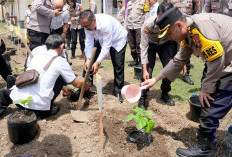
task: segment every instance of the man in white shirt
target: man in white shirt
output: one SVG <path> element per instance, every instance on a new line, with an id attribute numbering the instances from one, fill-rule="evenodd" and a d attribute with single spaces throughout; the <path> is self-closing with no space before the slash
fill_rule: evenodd
<path id="1" fill-rule="evenodd" d="M 28 6 L 28 10 L 25 11 L 25 18 L 24 23 L 25 25 L 29 23 L 31 14 L 32 5 L 30 3 Z"/>
<path id="2" fill-rule="evenodd" d="M 80 19 L 81 25 L 87 30 L 85 31 L 86 37 L 86 43 L 85 41 L 86 49 L 85 47 L 86 57 L 85 69 L 86 71 L 90 64 L 90 58 L 91 58 L 94 45 L 94 39 L 99 41 L 101 47 L 100 53 L 96 54 L 97 58 L 92 67 L 94 75 L 97 72 L 100 65 L 106 56 L 107 58 L 109 51 L 114 69 L 114 87 L 113 94 L 118 98 L 120 102 L 123 102 L 123 99 L 121 95 L 121 90 L 124 84 L 124 69 L 125 53 L 126 47 L 127 33 L 126 29 L 122 26 L 118 20 L 109 15 L 103 14 L 95 14 L 95 16 L 91 10 L 84 10 L 80 15 Z"/>
<path id="3" fill-rule="evenodd" d="M 157 1 L 158 0 L 149 0 L 150 11 L 149 14 L 150 18 L 152 16 L 157 16 L 157 11 L 159 4 Z"/>
<path id="4" fill-rule="evenodd" d="M 39 78 L 37 83 L 25 86 L 21 88 L 18 88 L 15 86 L 12 87 L 12 91 L 8 90 L 1 90 L 0 93 L 1 97 L 0 98 L 0 114 L 6 109 L 8 105 L 12 103 L 12 100 L 26 99 L 30 96 L 32 96 L 32 100 L 30 106 L 23 106 L 22 104 L 18 104 L 19 107 L 25 107 L 29 110 L 33 110 L 38 117 L 44 118 L 48 116 L 56 114 L 59 110 L 59 107 L 55 107 L 52 110 L 52 106 L 55 99 L 59 94 L 62 89 L 66 94 L 70 95 L 72 91 L 70 88 L 65 87 L 61 86 L 58 88 L 52 89 L 56 86 L 55 84 L 57 79 L 61 75 L 65 82 L 70 83 L 77 88 L 81 88 L 83 82 L 78 79 L 75 75 L 65 58 L 62 57 L 63 49 L 64 45 L 63 40 L 61 36 L 57 34 L 53 34 L 48 37 L 45 43 L 48 50 L 43 53 L 38 54 L 33 57 L 29 66 L 28 70 L 33 69 L 37 70 L 40 74 Z M 55 56 L 57 56 L 47 70 L 43 70 L 44 66 Z M 87 91 L 88 87 L 88 83 L 85 88 Z"/>

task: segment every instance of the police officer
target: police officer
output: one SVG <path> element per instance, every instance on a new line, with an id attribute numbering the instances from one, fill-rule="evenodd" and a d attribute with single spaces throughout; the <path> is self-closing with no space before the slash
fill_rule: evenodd
<path id="1" fill-rule="evenodd" d="M 141 61 L 143 69 L 142 74 L 143 72 L 143 77 L 141 81 L 142 82 L 151 78 L 152 78 L 152 75 L 155 64 L 156 58 L 156 53 L 158 53 L 160 59 L 163 66 L 163 67 L 167 65 L 169 61 L 173 58 L 173 54 L 174 54 L 176 50 L 174 47 L 174 41 L 171 41 L 167 36 L 161 39 L 157 38 L 160 32 L 158 26 L 155 25 L 157 18 L 156 14 L 153 16 L 149 17 L 145 22 L 142 28 L 141 35 L 141 45 L 140 43 L 141 51 Z M 171 89 L 171 83 L 172 82 L 167 79 L 162 80 L 161 89 L 162 93 L 161 96 L 161 100 L 165 102 L 166 104 L 171 105 L 175 105 L 174 101 L 172 100 L 168 94 L 168 93 Z M 149 92 L 149 89 L 145 89 L 147 90 L 142 90 L 142 94 L 138 105 L 140 108 L 147 109 L 146 98 Z M 173 7 L 173 5 L 169 3 L 163 3 L 159 5 L 157 13 L 162 13 L 169 9 Z"/>
<path id="2" fill-rule="evenodd" d="M 128 42 L 131 50 L 131 54 L 133 58 L 133 62 L 130 63 L 129 66 L 134 66 L 139 65 L 140 59 L 140 50 L 141 32 L 141 28 L 145 20 L 145 13 L 144 9 L 145 5 L 145 0 L 132 0 L 128 2 L 126 10 L 125 21 L 125 26 L 128 32 Z"/>
<path id="3" fill-rule="evenodd" d="M 232 0 L 206 0 L 205 3 L 203 10 L 203 12 L 210 13 L 217 13 L 224 14 L 230 16 L 232 16 Z"/>
<path id="4" fill-rule="evenodd" d="M 79 21 L 79 17 L 82 10 L 83 10 L 83 6 L 82 8 L 81 4 L 75 2 L 75 0 L 68 0 L 68 5 L 70 6 L 69 11 L 71 23 L 71 35 L 72 45 L 71 49 L 72 53 L 71 59 L 73 59 L 75 58 L 75 54 L 77 41 L 78 34 L 77 34 L 79 31 L 79 40 L 82 53 L 83 54 L 84 54 L 85 44 L 85 40 L 84 42 L 85 37 L 83 37 L 84 29 L 81 25 Z"/>
<path id="5" fill-rule="evenodd" d="M 199 8 L 196 0 L 169 0 L 169 2 L 173 4 L 176 7 L 183 13 L 181 14 L 188 15 L 193 15 L 199 12 Z M 190 72 L 190 59 L 186 64 L 186 71 L 184 70 L 183 76 L 182 79 L 183 81 L 189 83 L 190 85 L 194 85 L 194 83 L 190 78 L 189 76 Z M 179 48 L 179 45 L 177 45 L 177 48 Z M 185 69 L 185 67 L 183 68 Z"/>
<path id="6" fill-rule="evenodd" d="M 178 75 L 182 69 L 182 68 L 194 52 L 197 52 L 205 62 L 208 68 L 205 78 L 202 81 L 202 86 L 199 95 L 199 99 L 202 105 L 200 117 L 200 124 L 197 139 L 198 137 L 198 143 L 192 147 L 187 149 L 178 148 L 176 152 L 179 156 L 207 156 L 212 157 L 216 148 L 216 137 L 217 129 L 219 126 L 219 119 L 222 119 L 230 110 L 232 106 L 232 62 L 231 64 L 232 56 L 232 48 L 231 44 L 232 40 L 232 19 L 231 17 L 219 14 L 198 14 L 188 17 L 183 16 L 181 12 L 176 8 L 174 7 L 163 14 L 157 23 L 162 33 L 161 38 L 165 33 L 170 38 L 181 43 L 181 50 L 176 55 L 162 71 L 159 75 L 149 80 L 145 81 L 142 85 L 146 85 L 150 88 L 161 79 L 167 78 L 173 81 Z"/>
<path id="7" fill-rule="evenodd" d="M 124 24 L 124 19 L 125 19 L 124 15 L 125 11 L 125 7 L 123 6 L 123 2 L 120 0 L 119 2 L 118 0 L 118 5 L 119 9 L 117 15 L 117 20 L 119 20 L 119 21 L 123 26 Z"/>
<path id="8" fill-rule="evenodd" d="M 43 45 L 45 42 L 50 33 L 50 30 L 51 18 L 54 17 L 58 16 L 62 14 L 62 10 L 58 9 L 53 10 L 53 8 L 52 4 L 50 0 L 33 0 L 31 13 L 30 20 L 27 27 L 27 34 L 30 42 L 29 45 L 29 46 L 32 51 L 35 47 Z"/>
<path id="9" fill-rule="evenodd" d="M 148 0 L 150 8 L 149 14 L 150 18 L 152 16 L 157 16 L 157 11 L 159 4 L 160 3 L 156 1 L 158 0 Z"/>

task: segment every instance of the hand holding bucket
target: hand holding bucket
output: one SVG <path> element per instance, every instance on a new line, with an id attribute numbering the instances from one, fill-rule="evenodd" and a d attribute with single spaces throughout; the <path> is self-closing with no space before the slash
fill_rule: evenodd
<path id="1" fill-rule="evenodd" d="M 141 90 L 146 89 L 147 86 L 138 87 L 140 86 L 133 84 L 129 84 L 131 85 L 126 85 L 122 88 L 121 93 L 123 98 L 127 100 L 128 102 L 133 103 L 137 102 L 140 99 L 141 95 Z"/>

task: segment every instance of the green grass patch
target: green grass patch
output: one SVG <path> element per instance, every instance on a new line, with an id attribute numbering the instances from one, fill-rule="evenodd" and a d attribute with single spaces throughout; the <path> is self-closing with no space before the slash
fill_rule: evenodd
<path id="1" fill-rule="evenodd" d="M 5 29 L 5 27 L 4 23 L 1 22 L 0 25 L 0 29 Z"/>

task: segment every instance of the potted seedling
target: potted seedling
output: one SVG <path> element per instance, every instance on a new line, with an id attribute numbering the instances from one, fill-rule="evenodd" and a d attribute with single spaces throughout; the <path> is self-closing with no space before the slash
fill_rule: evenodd
<path id="1" fill-rule="evenodd" d="M 30 140 L 31 140 L 37 135 L 39 126 L 37 123 L 37 117 L 34 112 L 30 111 L 26 109 L 26 106 L 29 106 L 32 100 L 32 96 L 29 96 L 27 99 L 23 100 L 22 99 L 13 101 L 14 104 L 20 104 L 24 106 L 24 110 L 18 111 L 15 112 L 9 115 L 7 119 L 8 127 L 8 131 L 9 137 L 12 143 L 17 144 L 22 144 L 27 142 Z"/>
<path id="2" fill-rule="evenodd" d="M 143 146 L 148 146 L 153 140 L 153 138 L 150 132 L 154 127 L 154 121 L 146 117 L 151 116 L 153 115 L 152 111 L 146 110 L 141 109 L 143 108 L 136 107 L 132 110 L 134 110 L 134 112 L 130 114 L 126 117 L 126 122 L 128 122 L 134 119 L 136 123 L 136 126 L 137 130 L 133 131 L 128 134 L 127 141 L 132 143 L 136 143 Z"/>

